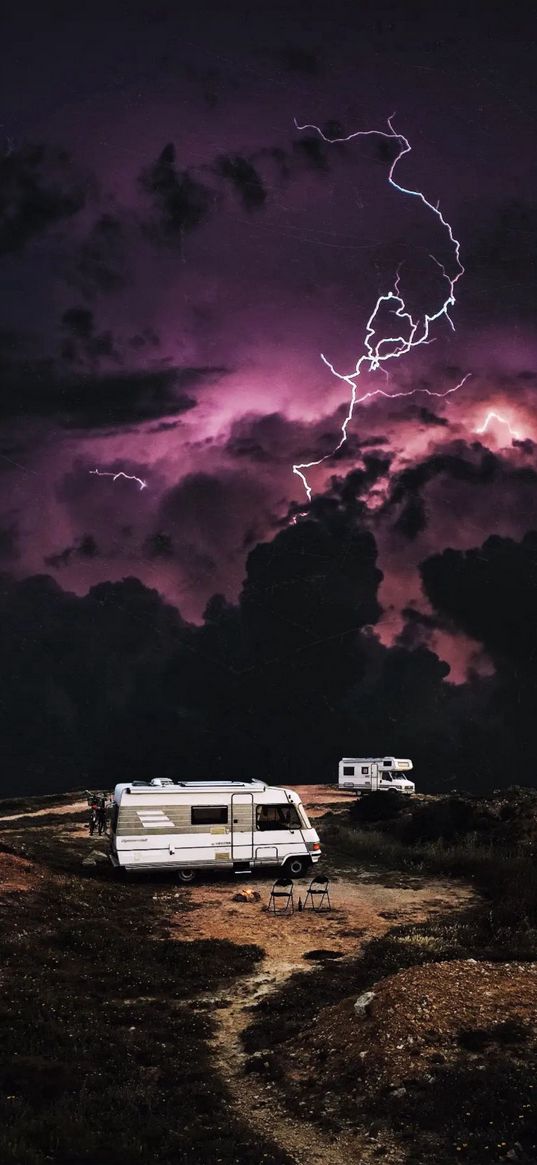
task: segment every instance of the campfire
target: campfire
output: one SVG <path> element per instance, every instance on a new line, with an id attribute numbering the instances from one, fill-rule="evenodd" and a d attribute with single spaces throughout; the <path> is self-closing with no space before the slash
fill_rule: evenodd
<path id="1" fill-rule="evenodd" d="M 260 900 L 261 896 L 259 892 L 249 887 L 244 887 L 233 896 L 233 901 L 244 902 L 256 902 Z"/>

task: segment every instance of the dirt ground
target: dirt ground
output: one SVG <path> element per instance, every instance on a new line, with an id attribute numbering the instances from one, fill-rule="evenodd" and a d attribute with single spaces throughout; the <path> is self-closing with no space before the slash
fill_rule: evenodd
<path id="1" fill-rule="evenodd" d="M 169 933 L 180 939 L 226 939 L 241 945 L 253 943 L 263 948 L 265 955 L 255 972 L 237 980 L 217 996 L 194 1001 L 194 1009 L 208 1007 L 216 1023 L 214 1041 L 215 1067 L 226 1082 L 236 1114 L 257 1134 L 270 1139 L 292 1156 L 297 1165 L 339 1165 L 342 1159 L 366 1165 L 378 1160 L 379 1146 L 359 1132 L 342 1132 L 336 1137 L 289 1113 L 274 1083 L 245 1074 L 246 1058 L 241 1039 L 256 1003 L 279 987 L 297 970 L 307 971 L 320 964 L 305 958 L 308 952 L 328 951 L 343 957 L 355 957 L 361 946 L 396 923 L 419 922 L 439 913 L 458 909 L 472 899 L 472 891 L 463 885 L 413 874 L 390 874 L 347 868 L 325 852 L 316 870 L 330 878 L 331 909 L 324 914 L 302 909 L 311 875 L 294 882 L 294 914 L 275 916 L 267 910 L 274 873 L 238 879 L 226 872 L 209 874 L 192 887 L 170 888 L 169 881 L 148 881 L 147 894 L 170 905 Z M 27 821 L 47 815 L 42 832 L 62 843 L 87 837 L 87 854 L 95 847 L 105 849 L 105 839 L 90 838 L 87 829 L 79 822 L 65 823 L 65 816 L 87 807 L 85 801 L 75 800 L 72 804 L 5 817 L 6 822 L 22 815 Z M 7 853 L 0 855 L 2 889 L 31 889 L 44 875 L 38 865 Z M 321 815 L 328 806 L 344 806 L 351 798 L 331 787 L 301 786 L 297 789 L 310 816 Z M 395 1165 L 404 1159 L 395 1145 L 382 1145 L 383 1161 Z M 235 896 L 243 888 L 253 892 L 249 901 L 235 901 Z"/>
<path id="2" fill-rule="evenodd" d="M 328 911 L 297 910 L 290 915 L 269 913 L 268 906 L 273 877 L 247 878 L 247 890 L 260 894 L 260 901 L 235 902 L 234 898 L 243 885 L 226 877 L 191 889 L 191 902 L 195 909 L 189 915 L 178 914 L 177 923 L 194 937 L 229 939 L 238 943 L 256 942 L 265 949 L 267 962 L 271 971 L 282 966 L 308 966 L 303 961 L 305 952 L 322 949 L 355 954 L 358 940 L 382 933 L 395 922 L 418 922 L 447 909 L 459 907 L 470 900 L 472 894 L 467 888 L 411 876 L 395 885 L 370 880 L 370 876 L 333 871 L 326 861 L 319 869 L 331 876 L 329 886 L 332 909 Z M 293 892 L 295 908 L 304 903 L 310 877 L 294 881 Z"/>
<path id="3" fill-rule="evenodd" d="M 17 856 L 9 854 L 0 853 L 0 886 L 1 892 L 26 891 L 33 890 L 45 880 L 46 874 L 34 863 Z"/>

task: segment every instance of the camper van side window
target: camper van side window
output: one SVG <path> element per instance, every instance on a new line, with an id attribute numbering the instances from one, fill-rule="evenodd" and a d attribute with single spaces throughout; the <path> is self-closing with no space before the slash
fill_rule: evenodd
<path id="1" fill-rule="evenodd" d="M 228 823 L 228 806 L 191 806 L 191 825 L 223 825 Z"/>
<path id="2" fill-rule="evenodd" d="M 365 776 L 369 776 L 369 766 L 362 766 L 361 769 L 361 774 Z"/>
<path id="3" fill-rule="evenodd" d="M 353 765 L 351 766 L 343 766 L 343 775 L 346 776 L 354 776 L 355 772 L 355 766 Z"/>

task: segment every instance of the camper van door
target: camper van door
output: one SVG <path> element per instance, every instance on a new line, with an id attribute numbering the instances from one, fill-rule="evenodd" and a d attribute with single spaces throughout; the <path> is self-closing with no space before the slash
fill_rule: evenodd
<path id="1" fill-rule="evenodd" d="M 380 780 L 378 766 L 377 764 L 371 764 L 371 791 L 378 791 L 380 787 Z"/>
<path id="2" fill-rule="evenodd" d="M 233 861 L 248 861 L 254 858 L 254 838 L 253 834 L 254 822 L 254 798 L 252 793 L 233 793 L 231 799 L 231 853 Z"/>

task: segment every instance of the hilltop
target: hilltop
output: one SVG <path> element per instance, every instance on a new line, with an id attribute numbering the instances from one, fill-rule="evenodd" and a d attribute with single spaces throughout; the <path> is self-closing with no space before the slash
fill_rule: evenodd
<path id="1" fill-rule="evenodd" d="M 0 803 L 0 941 L 3 957 L 0 1003 L 4 1028 L 0 1059 L 0 1158 L 9 1165 L 126 1165 L 220 1163 L 224 1165 L 335 1165 L 343 1155 L 369 1165 L 379 1159 L 404 1165 L 465 1158 L 480 1165 L 506 1160 L 535 1161 L 532 1093 L 536 1054 L 532 1021 L 537 995 L 532 926 L 512 919 L 510 933 L 495 926 L 487 889 L 469 868 L 464 879 L 445 876 L 454 844 L 435 841 L 429 856 L 438 869 L 425 870 L 424 846 L 397 835 L 423 814 L 448 814 L 449 799 L 422 798 L 391 813 L 383 800 L 384 821 L 361 822 L 355 802 L 329 789 L 301 789 L 323 834 L 334 909 L 326 916 L 302 912 L 283 920 L 266 914 L 271 876 L 248 879 L 260 900 L 236 901 L 237 883 L 228 876 L 208 877 L 195 887 L 178 887 L 168 875 L 117 880 L 105 857 L 106 840 L 88 837 L 84 796 L 75 794 Z M 482 806 L 500 832 L 506 823 L 495 807 Z M 452 1113 L 447 1133 L 437 1118 L 440 1102 Z M 493 1104 L 485 1122 L 484 1097 L 492 1086 Z M 295 885 L 295 900 L 305 895 L 306 877 Z M 361 1012 L 355 1001 L 369 991 L 374 993 Z M 461 1089 L 475 1100 L 461 1108 Z M 521 806 L 519 794 L 507 798 L 507 804 Z"/>

